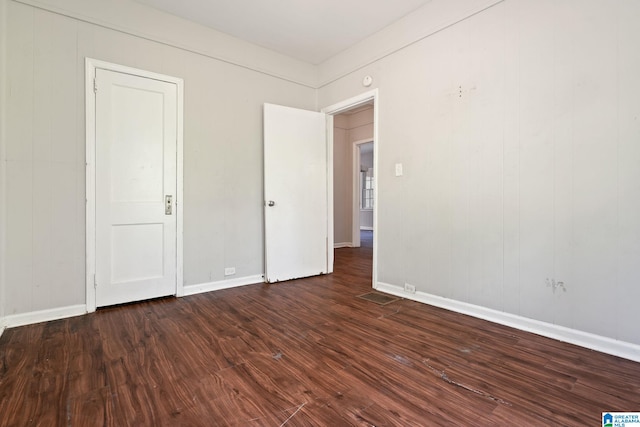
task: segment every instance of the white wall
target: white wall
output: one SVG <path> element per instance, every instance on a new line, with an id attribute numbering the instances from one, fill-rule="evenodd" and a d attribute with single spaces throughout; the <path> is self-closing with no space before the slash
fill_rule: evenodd
<path id="1" fill-rule="evenodd" d="M 48 10 L 86 22 L 115 29 L 122 33 L 135 36 L 216 59 L 311 87 L 315 87 L 317 80 L 317 70 L 315 66 L 239 39 L 209 28 L 130 0 L 12 0 Z"/>
<path id="2" fill-rule="evenodd" d="M 378 61 L 395 52 L 400 48 L 408 46 L 423 38 L 436 33 L 455 23 L 504 0 L 466 0 L 436 1 L 432 0 L 427 4 L 384 28 L 378 32 L 366 38 L 350 48 L 346 49 L 318 66 L 318 85 L 322 87 L 350 74 L 353 70 L 359 70 Z"/>
<path id="3" fill-rule="evenodd" d="M 361 170 L 363 170 L 373 168 L 373 153 L 372 151 L 364 153 L 362 151 L 360 157 Z M 372 143 L 365 143 L 367 144 L 363 144 L 363 145 L 372 146 Z"/>
<path id="4" fill-rule="evenodd" d="M 360 229 L 363 230 L 372 230 L 373 228 L 373 211 L 371 210 L 361 210 L 360 213 Z"/>
<path id="5" fill-rule="evenodd" d="M 361 78 L 369 73 L 379 91 L 379 193 L 378 207 L 379 281 L 401 290 L 405 282 L 415 285 L 420 296 L 491 313 L 504 313 L 569 329 L 577 336 L 583 333 L 637 345 L 626 348 L 640 361 L 640 312 L 636 307 L 640 297 L 640 114 L 640 49 L 639 2 L 632 0 L 506 0 L 464 20 L 445 25 L 437 32 L 320 88 L 319 106 L 330 105 L 364 91 Z M 429 9 L 447 8 L 445 0 L 433 0 L 419 13 L 427 19 Z M 563 282 L 567 292 L 549 287 L 546 279 Z M 394 163 L 404 164 L 404 177 L 394 177 Z"/>
<path id="6" fill-rule="evenodd" d="M 239 66 L 204 55 L 14 1 L 9 1 L 6 32 L 8 37 L 7 70 L 8 92 L 3 104 L 8 106 L 6 126 L 6 154 L 2 160 L 6 167 L 6 214 L 2 218 L 7 227 L 4 277 L 6 285 L 3 301 L 6 316 L 80 305 L 85 303 L 85 187 L 84 58 L 89 57 L 183 78 L 185 87 L 184 120 L 184 260 L 185 286 L 222 281 L 225 267 L 236 267 L 236 278 L 260 276 L 263 272 L 262 173 L 262 103 L 267 102 L 309 109 L 315 109 L 315 90 L 245 66 Z M 197 35 L 202 28 L 164 20 L 165 33 L 172 34 L 176 28 L 186 31 L 187 42 L 190 28 Z M 114 20 L 131 6 L 130 2 L 113 1 L 111 16 Z M 279 57 L 274 54 L 269 63 L 276 63 Z M 128 14 L 126 25 L 135 25 Z M 203 40 L 196 38 L 192 43 L 199 46 Z M 149 32 L 150 21 L 141 26 Z M 77 2 L 78 7 L 86 7 L 86 2 Z"/>

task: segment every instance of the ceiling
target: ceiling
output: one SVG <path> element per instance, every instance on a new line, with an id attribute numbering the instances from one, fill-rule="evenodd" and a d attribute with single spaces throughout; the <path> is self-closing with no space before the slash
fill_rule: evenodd
<path id="1" fill-rule="evenodd" d="M 139 2 L 212 28 L 227 34 L 312 64 L 319 64 L 429 2 L 430 0 L 275 0 L 134 0 Z"/>

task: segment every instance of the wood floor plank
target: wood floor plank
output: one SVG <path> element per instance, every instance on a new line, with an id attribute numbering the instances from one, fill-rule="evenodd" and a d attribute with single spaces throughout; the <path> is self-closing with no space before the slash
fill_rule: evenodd
<path id="1" fill-rule="evenodd" d="M 311 426 L 566 425 L 570 426 L 599 425 L 601 411 L 640 411 L 640 364 L 404 299 L 382 306 L 356 297 L 371 290 L 371 240 L 363 239 L 364 247 L 336 250 L 335 274 L 274 284 L 254 285 L 176 299 L 168 298 L 107 308 L 85 316 L 6 330 L 0 339 L 0 426 L 46 425 L 51 426 Z"/>
<path id="2" fill-rule="evenodd" d="M 84 394 L 80 394 L 69 399 L 67 416 L 65 425 L 72 425 L 92 427 L 105 426 L 116 426 L 119 419 L 115 415 L 115 410 L 112 397 L 112 392 L 110 387 L 103 387 Z"/>

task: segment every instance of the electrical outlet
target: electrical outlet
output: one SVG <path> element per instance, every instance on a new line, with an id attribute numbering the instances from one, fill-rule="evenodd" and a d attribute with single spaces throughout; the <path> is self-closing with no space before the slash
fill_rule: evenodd
<path id="1" fill-rule="evenodd" d="M 415 286 L 407 283 L 406 284 L 405 282 L 404 287 L 405 292 L 411 293 L 415 293 L 416 291 L 416 290 Z"/>
<path id="2" fill-rule="evenodd" d="M 224 275 L 227 276 L 234 275 L 236 272 L 235 267 L 227 267 L 226 269 L 225 267 Z"/>

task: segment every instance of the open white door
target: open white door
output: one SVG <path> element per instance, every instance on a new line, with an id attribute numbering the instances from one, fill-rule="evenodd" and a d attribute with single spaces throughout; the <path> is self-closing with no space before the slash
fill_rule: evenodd
<path id="1" fill-rule="evenodd" d="M 177 180 L 176 144 L 177 136 L 177 91 L 176 84 L 119 72 L 97 69 L 95 78 L 96 96 L 95 110 L 96 166 L 95 198 L 96 267 L 95 274 L 97 307 L 176 294 L 177 275 L 176 211 L 175 207 Z"/>
<path id="2" fill-rule="evenodd" d="M 322 113 L 269 104 L 264 104 L 264 155 L 265 217 L 265 280 L 270 283 L 328 273 L 327 249 L 327 161 L 326 116 Z"/>

